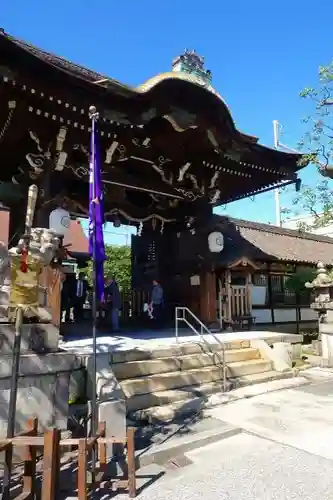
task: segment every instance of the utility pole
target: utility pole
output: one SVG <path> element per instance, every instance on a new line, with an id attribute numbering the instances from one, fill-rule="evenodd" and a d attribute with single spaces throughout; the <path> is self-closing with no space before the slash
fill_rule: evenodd
<path id="1" fill-rule="evenodd" d="M 275 203 L 276 225 L 280 227 L 282 226 L 281 212 L 280 191 L 277 187 L 274 191 Z M 273 120 L 273 140 L 274 147 L 277 151 L 279 148 L 279 123 L 277 120 Z"/>

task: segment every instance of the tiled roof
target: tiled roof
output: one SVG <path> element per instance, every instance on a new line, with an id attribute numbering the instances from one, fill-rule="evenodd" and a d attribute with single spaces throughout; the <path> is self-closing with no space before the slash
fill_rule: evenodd
<path id="1" fill-rule="evenodd" d="M 333 265 L 333 238 L 314 234 L 301 231 L 281 228 L 276 226 L 221 216 L 215 216 L 216 224 L 224 234 L 225 242 L 225 252 L 221 252 L 221 258 L 230 262 L 244 256 L 250 259 L 267 260 L 273 261 L 280 260 L 292 262 L 309 263 L 316 263 L 321 260 L 325 265 Z"/>
<path id="2" fill-rule="evenodd" d="M 69 253 L 88 254 L 89 252 L 89 242 L 86 236 L 80 223 L 80 221 L 76 220 L 71 220 L 70 226 L 68 231 L 64 238 L 64 245 L 72 245 L 68 249 Z"/>

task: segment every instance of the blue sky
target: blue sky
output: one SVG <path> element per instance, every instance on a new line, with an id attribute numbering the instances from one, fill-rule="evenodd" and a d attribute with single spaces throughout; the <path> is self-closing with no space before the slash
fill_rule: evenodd
<path id="1" fill-rule="evenodd" d="M 276 119 L 283 124 L 282 142 L 295 148 L 302 134 L 301 118 L 308 114 L 309 108 L 299 97 L 300 90 L 306 86 L 316 85 L 318 66 L 329 63 L 333 57 L 331 32 L 325 20 L 333 19 L 333 0 L 323 0 L 317 5 L 299 0 L 272 2 L 265 0 L 236 0 L 228 2 L 219 0 L 187 0 L 163 2 L 148 0 L 125 2 L 106 0 L 59 0 L 55 2 L 36 0 L 12 0 L 1 5 L 1 26 L 5 31 L 64 57 L 106 74 L 128 84 L 136 85 L 157 74 L 170 69 L 171 61 L 186 48 L 192 48 L 205 57 L 207 67 L 213 73 L 213 84 L 229 105 L 237 127 L 242 131 L 258 136 L 263 144 L 272 145 L 272 120 Z M 267 193 L 248 200 L 229 204 L 224 212 L 233 216 L 266 222 L 274 222 L 274 193 Z M 314 184 L 320 179 L 313 166 L 301 174 L 304 184 Z M 282 206 L 290 204 L 294 194 L 289 191 L 282 193 Z M 107 238 L 112 238 L 113 228 L 107 228 Z M 117 241 L 125 242 L 126 237 L 119 235 Z M 121 228 L 118 233 L 127 231 Z"/>

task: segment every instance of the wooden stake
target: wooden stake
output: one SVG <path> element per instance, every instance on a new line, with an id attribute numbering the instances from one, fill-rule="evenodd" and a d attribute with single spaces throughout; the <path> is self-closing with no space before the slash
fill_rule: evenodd
<path id="1" fill-rule="evenodd" d="M 42 500 L 56 500 L 57 490 L 58 475 L 60 468 L 60 454 L 59 452 L 60 432 L 57 428 L 52 430 L 46 431 L 44 437 L 44 448 L 43 475 L 42 496 Z"/>
<path id="2" fill-rule="evenodd" d="M 78 500 L 87 500 L 87 450 L 88 452 L 87 445 L 87 440 L 84 438 L 81 439 L 79 439 L 78 452 L 78 470 L 77 474 L 78 488 Z"/>
<path id="3" fill-rule="evenodd" d="M 127 450 L 128 472 L 128 490 L 129 498 L 136 498 L 136 477 L 135 472 L 136 474 L 135 459 L 135 454 L 134 437 L 135 431 L 133 427 L 129 427 L 127 430 Z"/>
<path id="4" fill-rule="evenodd" d="M 107 461 L 106 452 L 107 446 L 106 448 L 106 443 L 99 443 L 99 452 L 98 450 L 100 468 L 103 469 L 106 467 Z M 99 425 L 99 435 L 102 439 L 106 437 L 106 423 L 104 422 L 100 422 Z"/>
<path id="5" fill-rule="evenodd" d="M 27 495 L 26 498 L 33 499 L 36 492 L 35 489 L 36 463 L 36 458 L 37 452 L 36 447 L 32 446 L 27 446 L 24 451 L 24 462 L 23 485 L 23 493 Z M 27 432 L 31 436 L 37 436 L 38 426 L 38 422 L 37 418 L 32 418 L 27 421 Z"/>

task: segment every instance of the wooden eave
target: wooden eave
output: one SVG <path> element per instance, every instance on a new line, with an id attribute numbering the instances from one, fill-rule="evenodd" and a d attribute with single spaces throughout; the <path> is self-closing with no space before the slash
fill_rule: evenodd
<path id="1" fill-rule="evenodd" d="M 8 68 L 13 73 L 7 77 L 8 98 L 21 99 L 13 124 L 16 128 L 14 136 L 6 135 L 7 144 L 2 143 L 2 151 L 13 156 L 13 144 L 18 145 L 26 152 L 23 134 L 27 132 L 25 124 L 33 122 L 47 143 L 47 133 L 54 137 L 61 123 L 68 127 L 71 144 L 82 143 L 89 149 L 89 136 L 90 122 L 88 116 L 88 107 L 93 103 L 100 113 L 101 146 L 104 152 L 116 135 L 126 150 L 130 160 L 120 163 L 116 157 L 115 164 L 102 166 L 106 177 L 121 182 L 124 177 L 133 177 L 149 186 L 174 192 L 175 186 L 168 185 L 149 165 L 157 161 L 162 156 L 171 160 L 165 166 L 167 175 L 173 174 L 176 180 L 180 169 L 187 161 L 192 164 L 191 169 L 198 179 L 203 177 L 208 187 L 215 174 L 219 173 L 218 187 L 222 193 L 213 205 L 225 203 L 246 197 L 274 187 L 286 180 L 293 180 L 298 169 L 298 155 L 278 152 L 257 144 L 257 140 L 239 132 L 235 127 L 230 113 L 224 102 L 211 92 L 195 84 L 172 77 L 156 79 L 145 91 L 143 86 L 134 89 L 107 78 L 107 84 L 96 84 L 95 76 L 101 80 L 105 77 L 15 39 L 0 31 L 0 56 L 2 60 L 2 68 Z M 192 118 L 185 124 L 175 115 L 174 110 L 176 106 L 187 112 L 192 112 Z M 108 118 L 108 108 L 123 115 L 119 122 Z M 139 146 L 147 137 L 151 138 L 152 147 L 148 149 Z M 207 134 L 208 129 L 218 142 L 218 148 L 214 147 Z M 239 151 L 239 161 L 228 158 L 229 152 Z M 9 181 L 13 173 L 9 167 L 3 174 Z M 137 164 L 132 158 L 142 157 L 147 163 Z M 13 166 L 20 165 L 21 160 L 13 157 Z M 155 116 L 148 116 L 147 111 L 155 109 Z M 186 189 L 195 190 L 188 180 Z M 82 179 L 85 187 L 87 179 Z"/>
<path id="2" fill-rule="evenodd" d="M 225 133 L 225 127 L 230 131 L 233 140 L 250 145 L 249 154 L 257 152 L 261 155 L 275 153 L 282 164 L 296 163 L 301 155 L 281 152 L 277 152 L 269 148 L 257 144 L 258 138 L 242 133 L 236 129 L 230 111 L 223 100 L 205 88 L 190 82 L 175 78 L 175 74 L 170 73 L 168 78 L 163 78 L 163 74 L 153 78 L 157 81 L 152 86 L 147 82 L 135 88 L 121 83 L 119 81 L 70 62 L 61 57 L 49 53 L 0 31 L 1 42 L 6 44 L 5 51 L 12 52 L 16 59 L 18 67 L 26 66 L 30 74 L 37 62 L 40 70 L 38 78 L 47 80 L 48 84 L 53 82 L 57 74 L 56 83 L 64 85 L 65 74 L 69 77 L 71 83 L 74 87 L 81 86 L 87 91 L 89 91 L 90 103 L 96 105 L 91 99 L 98 96 L 104 101 L 100 112 L 102 113 L 103 107 L 107 107 L 111 98 L 110 93 L 125 97 L 122 104 L 129 100 L 137 102 L 139 108 L 144 107 L 141 112 L 147 111 L 147 106 L 155 106 L 159 104 L 166 103 L 170 106 L 176 105 L 181 109 L 194 112 L 198 115 L 198 124 L 201 123 L 206 129 L 213 128 L 217 131 L 221 127 L 221 132 Z M 180 129 L 184 130 L 179 124 L 174 125 Z M 66 85 L 66 92 L 70 91 Z"/>
<path id="3" fill-rule="evenodd" d="M 231 270 L 238 268 L 250 267 L 254 270 L 258 270 L 259 268 L 252 260 L 245 256 L 242 257 L 237 259 L 227 264 L 227 268 Z"/>

